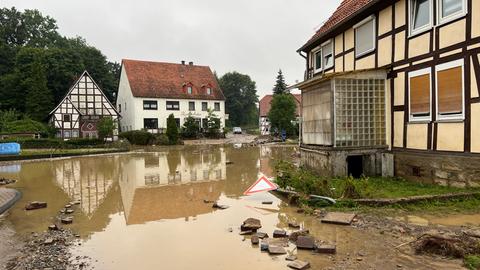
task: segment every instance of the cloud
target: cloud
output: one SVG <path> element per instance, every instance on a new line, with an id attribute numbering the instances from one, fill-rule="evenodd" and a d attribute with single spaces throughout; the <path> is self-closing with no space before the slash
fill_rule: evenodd
<path id="1" fill-rule="evenodd" d="M 2 0 L 2 6 L 7 7 L 14 6 L 19 9 L 36 9 L 56 19 L 61 33 L 67 36 L 82 36 L 92 45 L 100 49 L 110 60 L 119 62 L 124 58 L 170 62 L 193 61 L 197 64 L 208 65 L 220 75 L 230 71 L 236 71 L 250 75 L 257 83 L 258 93 L 262 96 L 271 92 L 278 69 L 283 69 L 288 84 L 293 84 L 297 80 L 303 80 L 305 61 L 296 53 L 297 49 L 311 37 L 317 27 L 328 18 L 340 1 L 302 0 L 244 0 L 240 1 L 222 0 L 134 0 L 90 0 L 76 1 L 54 0 Z"/>

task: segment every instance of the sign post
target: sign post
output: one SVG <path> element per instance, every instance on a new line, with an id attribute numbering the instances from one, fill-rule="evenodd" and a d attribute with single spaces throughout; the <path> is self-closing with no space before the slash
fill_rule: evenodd
<path id="1" fill-rule="evenodd" d="M 279 188 L 273 183 L 266 178 L 268 177 L 262 176 L 259 179 L 244 192 L 244 195 L 250 195 L 261 192 L 265 192 L 275 190 Z"/>

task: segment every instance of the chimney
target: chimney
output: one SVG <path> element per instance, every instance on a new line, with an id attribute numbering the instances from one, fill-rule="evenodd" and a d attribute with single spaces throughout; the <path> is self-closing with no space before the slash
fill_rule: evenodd
<path id="1" fill-rule="evenodd" d="M 183 59 L 181 62 L 182 65 L 185 65 L 185 61 Z"/>
<path id="2" fill-rule="evenodd" d="M 194 63 L 191 61 L 189 63 L 190 66 L 193 66 Z"/>

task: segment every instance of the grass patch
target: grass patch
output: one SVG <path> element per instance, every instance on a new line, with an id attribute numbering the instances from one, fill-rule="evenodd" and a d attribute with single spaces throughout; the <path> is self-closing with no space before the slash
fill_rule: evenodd
<path id="1" fill-rule="evenodd" d="M 47 149 L 28 149 L 22 150 L 20 155 L 23 156 L 48 155 L 55 154 L 84 154 L 92 152 L 98 153 L 99 152 L 106 152 L 111 151 L 116 149 L 108 148 L 85 148 L 83 149 L 59 149 L 55 150 Z"/>
<path id="2" fill-rule="evenodd" d="M 350 177 L 337 179 L 325 178 L 321 178 L 307 170 L 295 167 L 293 164 L 282 161 L 276 165 L 277 173 L 276 183 L 282 188 L 286 189 L 290 188 L 300 193 L 300 203 L 313 207 L 322 207 L 335 208 L 336 210 L 365 211 L 369 211 L 380 208 L 387 209 L 385 208 L 418 212 L 427 210 L 433 211 L 463 212 L 480 209 L 480 195 L 471 196 L 467 198 L 454 198 L 446 200 L 433 200 L 407 203 L 405 204 L 392 204 L 385 206 L 366 206 L 356 203 L 353 199 L 388 199 L 403 198 L 415 196 L 451 194 L 470 192 L 480 192 L 480 188 L 470 188 L 467 190 L 462 188 L 441 186 L 433 184 L 429 184 L 414 182 L 399 178 L 363 177 L 360 179 L 354 179 Z M 306 195 L 318 195 L 341 199 L 333 206 L 322 200 L 312 200 Z"/>
<path id="3" fill-rule="evenodd" d="M 476 191 L 480 192 L 480 188 L 471 188 L 467 190 L 463 188 L 440 186 L 440 185 L 412 182 L 401 178 L 367 177 L 363 177 L 359 179 L 354 179 L 351 177 L 331 179 L 332 178 L 321 178 L 307 170 L 299 168 L 288 162 L 281 161 L 276 166 L 277 174 L 276 183 L 282 188 L 292 188 L 296 191 L 308 195 L 318 195 L 347 199 L 361 199 L 359 198 L 372 199 L 383 198 L 387 199 L 400 198 L 425 195 L 437 195 L 453 193 L 472 192 Z"/>
<path id="4" fill-rule="evenodd" d="M 480 256 L 476 255 L 465 256 L 464 263 L 465 267 L 466 267 L 471 270 L 476 270 L 480 269 Z"/>

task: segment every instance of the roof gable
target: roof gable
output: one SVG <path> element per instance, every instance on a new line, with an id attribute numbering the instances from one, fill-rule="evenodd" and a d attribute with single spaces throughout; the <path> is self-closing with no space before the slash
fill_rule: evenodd
<path id="1" fill-rule="evenodd" d="M 180 64 L 157 62 L 130 60 L 123 59 L 122 65 L 125 70 L 132 93 L 134 97 L 151 98 L 167 98 L 190 99 L 221 100 L 225 100 L 224 95 L 211 69 L 207 66 L 202 66 L 187 64 Z M 187 91 L 187 86 L 191 86 L 193 91 L 191 95 Z M 211 90 L 211 95 L 206 91 L 209 87 Z"/>
<path id="2" fill-rule="evenodd" d="M 271 104 L 273 97 L 273 95 L 265 95 L 259 102 L 259 107 L 260 117 L 267 117 L 269 112 L 271 108 Z M 296 108 L 297 115 L 300 115 L 300 110 L 302 99 L 302 95 L 300 94 L 292 94 L 296 101 L 297 109 Z"/>
<path id="3" fill-rule="evenodd" d="M 379 1 L 377 0 L 343 0 L 339 6 L 336 10 L 330 17 L 322 26 L 309 40 L 301 49 L 305 48 L 324 36 L 337 27 L 341 25 L 346 22 L 355 15 L 371 4 Z"/>
<path id="4" fill-rule="evenodd" d="M 88 72 L 89 71 L 84 71 L 75 82 L 71 87 L 65 96 L 62 100 L 50 113 L 50 115 L 54 113 L 62 104 L 67 103 L 71 104 L 76 111 L 83 115 L 88 113 L 81 111 L 88 110 L 87 106 L 80 106 L 79 104 L 80 100 L 78 98 L 75 100 L 72 99 L 72 95 L 76 95 L 81 94 L 86 96 L 93 95 L 102 96 L 101 105 L 111 115 L 115 115 L 120 116 L 116 109 L 107 98 L 104 93 Z M 91 84 L 91 88 L 89 85 L 89 90 L 86 89 L 86 86 Z M 95 106 L 92 108 L 96 109 L 97 107 L 95 102 Z M 80 93 L 81 91 L 85 91 L 85 93 Z M 93 91 L 90 94 L 89 91 Z M 86 98 L 85 102 L 88 98 L 84 97 Z M 82 83 L 82 86 L 79 85 Z"/>

